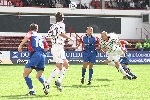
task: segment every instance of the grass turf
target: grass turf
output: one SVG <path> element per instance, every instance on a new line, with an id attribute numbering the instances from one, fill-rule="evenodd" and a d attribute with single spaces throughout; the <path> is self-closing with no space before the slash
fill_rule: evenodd
<path id="1" fill-rule="evenodd" d="M 81 85 L 80 81 L 81 77 L 81 69 L 82 65 L 81 64 L 79 65 L 70 65 L 70 66 L 65 75 L 62 82 L 63 90 L 62 92 L 59 92 L 56 88 L 54 84 L 54 80 L 58 79 L 56 77 L 51 83 L 50 92 L 48 95 L 44 95 L 43 90 L 43 85 L 34 77 L 36 77 L 36 73 L 34 70 L 30 75 L 33 81 L 33 85 L 36 93 L 36 96 L 27 96 L 23 95 L 25 94 L 29 91 L 23 78 L 22 75 L 24 67 L 23 65 L 0 65 L 0 100 L 53 100 L 150 100 L 150 80 L 149 76 L 150 72 L 150 65 L 129 65 L 132 71 L 136 74 L 138 78 L 135 80 L 122 79 L 122 74 L 117 71 L 116 68 L 110 66 L 104 65 L 95 65 L 94 67 L 94 71 L 92 83 L 91 85 L 86 85 L 88 80 L 88 68 L 86 74 L 86 79 L 85 84 Z M 56 65 L 46 65 L 46 67 L 43 76 L 47 79 L 52 70 L 55 66 Z"/>

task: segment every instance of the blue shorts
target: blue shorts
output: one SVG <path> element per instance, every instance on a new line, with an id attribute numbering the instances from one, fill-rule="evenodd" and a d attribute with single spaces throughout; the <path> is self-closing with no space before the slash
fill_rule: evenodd
<path id="1" fill-rule="evenodd" d="M 122 56 L 119 61 L 120 61 L 120 64 L 124 64 L 128 65 L 130 61 L 129 62 L 130 58 L 128 54 L 125 54 L 127 59 L 124 59 Z"/>
<path id="2" fill-rule="evenodd" d="M 83 51 L 83 62 L 88 62 L 95 63 L 96 61 L 97 51 L 95 50 L 91 51 Z"/>
<path id="3" fill-rule="evenodd" d="M 46 55 L 40 52 L 34 52 L 34 53 L 28 60 L 28 62 L 25 66 L 25 68 L 28 68 L 35 67 L 36 71 L 38 69 L 44 69 L 45 67 L 45 63 Z"/>

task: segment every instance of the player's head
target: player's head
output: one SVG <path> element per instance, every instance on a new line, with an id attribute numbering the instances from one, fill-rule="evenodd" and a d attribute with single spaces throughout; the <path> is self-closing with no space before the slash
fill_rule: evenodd
<path id="1" fill-rule="evenodd" d="M 108 38 L 106 30 L 105 32 L 104 30 L 101 34 L 102 41 L 103 40 L 107 40 Z"/>
<path id="2" fill-rule="evenodd" d="M 90 25 L 88 28 L 87 26 L 86 32 L 89 36 L 90 35 L 93 33 L 93 29 Z"/>
<path id="3" fill-rule="evenodd" d="M 55 14 L 56 22 L 60 22 L 64 20 L 64 14 L 62 12 L 58 12 Z"/>
<path id="4" fill-rule="evenodd" d="M 33 23 L 30 25 L 30 30 L 33 31 L 38 31 L 38 25 Z"/>

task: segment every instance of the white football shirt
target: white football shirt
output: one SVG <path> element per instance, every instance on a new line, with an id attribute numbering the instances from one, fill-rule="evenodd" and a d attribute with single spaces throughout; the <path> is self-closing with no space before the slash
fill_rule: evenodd
<path id="1" fill-rule="evenodd" d="M 118 42 L 119 42 L 119 38 L 115 33 L 112 33 L 108 34 L 109 39 L 107 40 L 109 41 L 105 41 L 101 39 L 100 40 L 100 44 L 101 48 L 107 48 L 109 53 L 112 52 L 116 51 L 119 47 Z"/>
<path id="2" fill-rule="evenodd" d="M 55 44 L 59 44 L 64 45 L 65 43 L 64 42 L 65 38 L 61 37 L 60 34 L 65 33 L 65 24 L 62 22 L 58 22 L 54 24 L 50 27 L 50 30 L 49 30 L 47 35 L 46 38 L 51 38 L 52 45 Z"/>

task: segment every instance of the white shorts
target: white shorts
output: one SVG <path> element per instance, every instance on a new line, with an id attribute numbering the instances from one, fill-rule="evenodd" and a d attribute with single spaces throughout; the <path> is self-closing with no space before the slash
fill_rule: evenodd
<path id="1" fill-rule="evenodd" d="M 118 62 L 120 58 L 120 55 L 112 56 L 113 55 L 108 55 L 108 58 L 107 58 L 109 61 Z"/>
<path id="2" fill-rule="evenodd" d="M 64 46 L 59 44 L 54 44 L 53 46 L 52 44 L 51 52 L 53 56 L 53 60 L 51 61 L 58 63 L 64 63 L 64 59 L 66 59 L 64 48 Z"/>
<path id="3" fill-rule="evenodd" d="M 107 58 L 109 61 L 118 62 L 120 58 L 121 55 L 125 53 L 120 49 L 122 48 L 118 48 L 117 50 L 113 52 L 107 53 L 108 54 L 108 58 Z"/>

